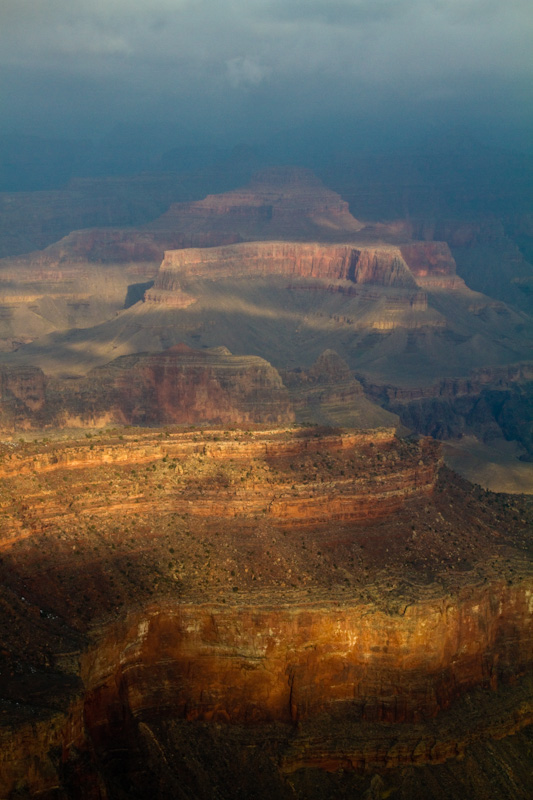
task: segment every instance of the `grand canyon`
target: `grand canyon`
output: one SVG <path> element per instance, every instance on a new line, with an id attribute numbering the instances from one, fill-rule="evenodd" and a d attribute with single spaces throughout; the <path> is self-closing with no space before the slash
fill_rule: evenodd
<path id="1" fill-rule="evenodd" d="M 439 192 L 438 185 L 365 183 L 349 169 L 263 166 L 236 186 L 203 174 L 194 182 L 171 174 L 73 181 L 65 190 L 1 193 L 0 266 L 0 742 L 0 797 L 5 798 L 113 800 L 124 798 L 357 798 L 394 800 L 531 797 L 533 737 L 532 403 L 531 218 L 518 183 L 505 212 L 481 203 L 467 216 L 443 190 L 438 214 L 426 198 Z"/>

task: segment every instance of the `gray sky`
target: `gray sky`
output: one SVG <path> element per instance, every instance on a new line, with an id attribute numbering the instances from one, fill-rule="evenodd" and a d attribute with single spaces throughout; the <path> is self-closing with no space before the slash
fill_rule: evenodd
<path id="1" fill-rule="evenodd" d="M 453 121 L 490 137 L 527 142 L 533 110 L 532 0 L 0 0 L 1 131 L 60 136 L 99 136 L 116 124 L 146 125 L 180 132 L 184 140 L 204 136 L 226 143 L 264 137 L 281 130 L 318 122 L 334 127 L 337 119 L 366 127 L 412 132 Z"/>

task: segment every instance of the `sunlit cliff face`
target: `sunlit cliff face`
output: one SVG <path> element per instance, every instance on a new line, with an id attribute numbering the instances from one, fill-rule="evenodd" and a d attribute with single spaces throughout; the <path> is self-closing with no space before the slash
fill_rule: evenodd
<path id="1" fill-rule="evenodd" d="M 3 670 L 10 676 L 4 708 L 2 791 L 7 797 L 17 784 L 32 796 L 59 785 L 89 798 L 104 790 L 115 797 L 117 779 L 141 796 L 161 763 L 160 796 L 171 796 L 173 781 L 196 782 L 199 768 L 216 781 L 222 725 L 232 743 L 245 783 L 262 751 L 270 753 L 265 799 L 286 790 L 288 777 L 309 769 L 354 770 L 354 780 L 370 781 L 375 771 L 395 782 L 406 765 L 448 763 L 481 740 L 517 732 L 531 720 L 532 710 L 526 675 L 531 666 L 532 583 L 527 562 L 527 507 L 470 487 L 441 466 L 438 447 L 431 441 L 401 441 L 389 430 L 344 433 L 311 427 L 245 431 L 165 429 L 151 434 L 133 429 L 76 440 L 2 446 L 2 582 Z M 199 762 L 181 760 L 203 736 L 213 737 Z M 177 745 L 186 729 L 188 744 Z"/>

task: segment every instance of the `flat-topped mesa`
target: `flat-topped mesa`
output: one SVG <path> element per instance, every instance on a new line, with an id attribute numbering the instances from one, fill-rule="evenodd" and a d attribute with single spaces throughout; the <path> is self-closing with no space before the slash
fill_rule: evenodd
<path id="1" fill-rule="evenodd" d="M 417 289 L 414 278 L 397 248 L 388 246 L 356 248 L 350 245 L 338 245 L 276 241 L 238 244 L 223 247 L 176 250 L 166 252 L 153 288 L 146 292 L 145 300 L 149 302 L 164 302 L 170 304 L 187 302 L 188 295 L 181 286 L 198 279 L 217 280 L 247 277 L 256 278 L 280 275 L 295 279 L 300 278 L 322 281 L 345 282 L 349 284 L 368 284 L 405 289 Z M 420 303 L 419 292 L 415 292 Z M 324 290 L 328 286 L 318 286 Z"/>

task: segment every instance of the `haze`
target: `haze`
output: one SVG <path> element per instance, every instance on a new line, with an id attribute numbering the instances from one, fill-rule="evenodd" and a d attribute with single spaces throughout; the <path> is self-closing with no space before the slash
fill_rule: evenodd
<path id="1" fill-rule="evenodd" d="M 402 145 L 459 130 L 492 145 L 527 149 L 531 136 L 532 109 L 531 10 L 527 0 L 499 3 L 494 0 L 340 0 L 334 2 L 318 0 L 157 0 L 149 4 L 141 0 L 4 0 L 0 13 L 0 61 L 2 76 L 0 133 L 4 142 L 4 159 L 27 137 L 108 142 L 135 152 L 131 167 L 143 168 L 164 148 L 180 146 L 229 147 L 241 143 L 272 148 L 278 160 L 294 160 L 294 153 L 306 151 L 310 162 L 329 152 Z"/>

